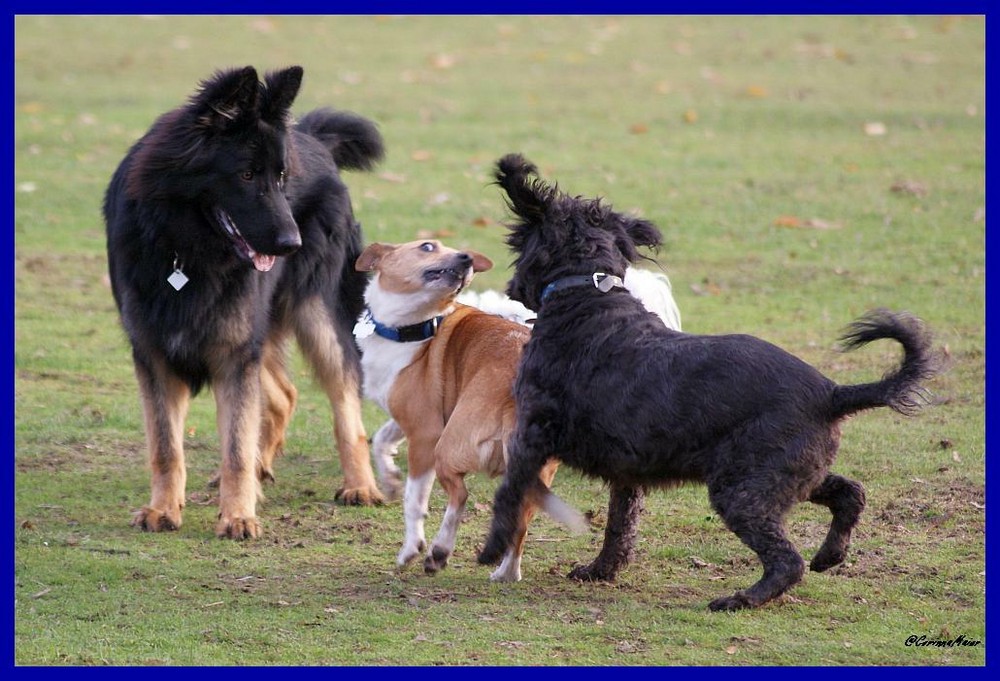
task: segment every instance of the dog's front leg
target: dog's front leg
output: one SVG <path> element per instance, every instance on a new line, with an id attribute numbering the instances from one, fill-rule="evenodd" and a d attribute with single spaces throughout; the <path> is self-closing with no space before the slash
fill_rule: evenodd
<path id="1" fill-rule="evenodd" d="M 426 547 L 426 542 L 424 528 L 424 522 L 428 512 L 429 498 L 435 477 L 434 467 L 424 470 L 416 470 L 410 468 L 404 491 L 404 508 L 405 538 L 396 560 L 398 566 L 403 567 L 423 552 Z"/>
<path id="2" fill-rule="evenodd" d="M 135 353 L 135 370 L 141 393 L 151 476 L 152 495 L 149 504 L 135 513 L 131 524 L 147 531 L 177 530 L 181 525 L 185 497 L 186 471 L 183 448 L 183 430 L 190 397 L 189 386 L 167 368 L 162 358 L 152 358 Z"/>
<path id="3" fill-rule="evenodd" d="M 604 541 L 601 552 L 589 565 L 577 567 L 569 573 L 568 578 L 584 581 L 613 581 L 620 569 L 632 559 L 637 535 L 639 517 L 643 508 L 644 496 L 643 488 L 612 485 Z"/>
<path id="4" fill-rule="evenodd" d="M 234 539 L 255 538 L 260 535 L 260 525 L 256 517 L 256 502 L 261 490 L 257 473 L 261 412 L 260 363 L 253 361 L 241 362 L 237 360 L 224 367 L 213 383 L 217 408 L 217 421 L 222 450 L 219 492 L 219 517 L 216 527 L 217 537 Z"/>

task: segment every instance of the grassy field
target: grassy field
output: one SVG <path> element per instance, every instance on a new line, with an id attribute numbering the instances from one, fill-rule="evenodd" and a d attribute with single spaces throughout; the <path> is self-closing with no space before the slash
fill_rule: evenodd
<path id="1" fill-rule="evenodd" d="M 985 661 L 985 20 L 947 17 L 24 17 L 15 19 L 15 663 L 21 665 L 983 665 Z M 379 123 L 389 154 L 376 172 L 346 176 L 368 240 L 399 241 L 430 235 L 484 252 L 499 265 L 476 280 L 480 288 L 502 288 L 508 276 L 501 195 L 489 182 L 492 163 L 505 152 L 522 151 L 571 193 L 602 196 L 659 224 L 666 242 L 657 257 L 671 277 L 687 331 L 753 333 L 790 349 L 841 383 L 871 380 L 898 360 L 891 343 L 840 356 L 832 345 L 843 325 L 872 306 L 908 309 L 927 320 L 950 361 L 949 371 L 933 381 L 934 404 L 913 420 L 880 410 L 847 423 L 836 470 L 865 483 L 869 500 L 846 564 L 824 575 L 810 574 L 786 596 L 759 611 L 713 615 L 707 601 L 758 579 L 754 555 L 721 525 L 698 486 L 649 495 L 637 558 L 614 585 L 579 585 L 563 578 L 574 564 L 590 560 L 600 545 L 606 495 L 600 484 L 563 469 L 554 481 L 559 494 L 596 518 L 592 534 L 574 537 L 543 517 L 531 526 L 521 584 L 492 585 L 474 557 L 488 525 L 494 481 L 472 478 L 470 508 L 450 568 L 435 577 L 393 567 L 402 532 L 402 507 L 343 508 L 331 500 L 340 477 L 328 407 L 297 354 L 293 359 L 301 400 L 261 516 L 264 538 L 243 544 L 216 540 L 209 479 L 219 460 L 212 398 L 195 399 L 187 425 L 188 505 L 180 532 L 152 535 L 128 527 L 130 512 L 148 501 L 148 475 L 137 389 L 107 279 L 100 201 L 115 164 L 158 114 L 177 105 L 215 68 L 250 63 L 264 70 L 295 63 L 306 67 L 297 113 L 323 105 L 355 110 Z M 809 559 L 822 540 L 830 519 L 826 510 L 803 504 L 788 517 L 791 538 Z M 961 635 L 983 645 L 951 648 L 906 645 L 910 635 L 945 641 Z M 435 533 L 445 498 L 435 490 L 428 530 Z M 369 403 L 365 416 L 371 434 L 385 416 Z"/>

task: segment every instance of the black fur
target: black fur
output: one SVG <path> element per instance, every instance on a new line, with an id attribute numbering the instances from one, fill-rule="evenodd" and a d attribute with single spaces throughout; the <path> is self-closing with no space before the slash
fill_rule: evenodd
<path id="1" fill-rule="evenodd" d="M 205 81 L 186 104 L 161 116 L 130 150 L 112 177 L 104 201 L 110 281 L 125 331 L 130 341 L 141 388 L 155 412 L 177 398 L 151 376 L 162 373 L 180 380 L 194 394 L 207 385 L 235 388 L 235 376 L 248 376 L 249 386 L 256 390 L 263 346 L 294 331 L 302 343 L 311 324 L 332 324 L 341 347 L 343 373 L 360 376 L 360 360 L 351 329 L 362 308 L 366 277 L 352 267 L 362 249 L 362 236 L 337 167 L 368 169 L 383 156 L 382 140 L 374 124 L 358 116 L 323 109 L 308 114 L 294 125 L 289 110 L 300 88 L 304 70 L 296 66 L 270 73 L 260 82 L 256 69 L 249 67 L 220 71 Z M 321 299 L 328 321 L 303 320 L 299 306 L 306 300 Z M 166 280 L 179 267 L 190 281 L 177 291 Z M 269 271 L 257 271 L 268 266 L 260 254 L 278 256 Z M 240 236 L 227 234 L 226 223 L 234 224 Z"/>
<path id="2" fill-rule="evenodd" d="M 901 366 L 877 383 L 841 387 L 802 361 L 771 344 L 747 335 L 699 336 L 669 330 L 625 291 L 578 287 L 562 289 L 540 301 L 545 285 L 564 276 L 603 272 L 620 275 L 642 247 L 660 244 L 659 231 L 649 222 L 616 213 L 600 201 L 568 196 L 535 177 L 536 168 L 520 156 L 510 154 L 498 163 L 497 178 L 518 221 L 509 227 L 508 242 L 517 258 L 507 293 L 539 313 L 515 383 L 518 423 L 511 441 L 506 479 L 496 493 L 493 524 L 479 562 L 496 563 L 513 537 L 525 489 L 537 483 L 537 472 L 554 451 L 562 462 L 611 484 L 611 501 L 603 549 L 592 563 L 575 569 L 569 576 L 586 580 L 611 580 L 632 555 L 644 489 L 695 481 L 707 484 L 710 501 L 730 529 L 759 556 L 765 570 L 762 579 L 747 590 L 711 602 L 713 611 L 761 606 L 800 580 L 805 564 L 784 535 L 783 517 L 793 504 L 807 500 L 830 507 L 833 517 L 830 533 L 811 564 L 819 572 L 841 562 L 866 498 L 860 484 L 829 473 L 839 442 L 841 419 L 862 409 L 887 406 L 907 415 L 918 405 L 919 384 L 937 370 L 928 335 L 916 318 L 877 309 L 853 324 L 843 338 L 846 350 L 883 338 L 899 341 L 906 352 Z"/>

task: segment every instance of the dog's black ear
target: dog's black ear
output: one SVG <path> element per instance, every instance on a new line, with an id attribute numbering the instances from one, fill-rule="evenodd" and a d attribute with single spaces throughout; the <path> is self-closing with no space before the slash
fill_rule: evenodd
<path id="1" fill-rule="evenodd" d="M 623 229 L 623 234 L 616 239 L 616 246 L 629 261 L 634 263 L 640 256 L 637 247 L 647 247 L 656 248 L 662 244 L 662 235 L 659 229 L 652 223 L 644 219 L 632 218 L 625 218 Z"/>
<path id="2" fill-rule="evenodd" d="M 530 222 L 542 219 L 553 195 L 553 189 L 545 185 L 537 176 L 537 167 L 520 154 L 507 154 L 498 161 L 495 175 L 497 182 L 508 195 L 508 204 L 512 211 L 521 218 Z"/>
<path id="3" fill-rule="evenodd" d="M 254 113 L 258 105 L 259 87 L 257 72 L 251 65 L 238 69 L 234 69 L 217 72 L 214 76 L 202 82 L 199 91 L 191 98 L 190 106 L 194 111 L 198 121 L 203 126 L 222 131 L 241 121 L 248 114 Z"/>
<path id="4" fill-rule="evenodd" d="M 299 66 L 293 66 L 282 70 L 268 73 L 265 77 L 265 84 L 261 104 L 261 119 L 273 124 L 283 124 L 287 118 L 289 110 L 300 89 L 303 76 L 303 68 Z"/>

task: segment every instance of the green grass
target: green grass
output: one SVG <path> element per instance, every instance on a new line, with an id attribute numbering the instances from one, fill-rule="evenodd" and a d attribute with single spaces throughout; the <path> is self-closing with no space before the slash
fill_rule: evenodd
<path id="1" fill-rule="evenodd" d="M 985 639 L 985 354 L 985 22 L 982 18 L 832 17 L 23 17 L 15 19 L 15 446 L 15 663 L 23 665 L 451 664 L 614 665 L 983 665 L 985 648 L 908 648 L 906 637 Z M 606 196 L 617 208 L 639 212 L 661 226 L 666 241 L 657 258 L 670 274 L 688 331 L 745 331 L 781 344 L 840 382 L 871 380 L 897 360 L 894 348 L 877 346 L 846 356 L 831 351 L 842 325 L 873 305 L 912 310 L 929 323 L 950 356 L 950 370 L 931 384 L 936 403 L 913 420 L 878 411 L 847 422 L 836 470 L 864 482 L 869 501 L 846 564 L 826 575 L 809 574 L 790 594 L 757 612 L 709 614 L 708 600 L 754 582 L 760 571 L 752 554 L 724 529 L 698 486 L 649 495 L 637 558 L 614 585 L 578 585 L 562 576 L 599 549 L 607 492 L 567 469 L 556 477 L 557 491 L 580 509 L 597 513 L 594 533 L 577 537 L 541 517 L 531 528 L 521 584 L 492 585 L 474 557 L 487 528 L 494 481 L 472 477 L 470 509 L 450 568 L 435 577 L 392 568 L 402 533 L 401 507 L 343 508 L 331 502 L 340 477 L 327 404 L 296 353 L 293 363 L 301 398 L 267 501 L 259 508 L 266 534 L 258 541 L 237 544 L 213 538 L 214 501 L 205 484 L 218 462 L 213 399 L 195 400 L 188 421 L 188 505 L 180 532 L 153 536 L 128 527 L 129 513 L 147 501 L 148 480 L 137 388 L 107 282 L 100 204 L 110 174 L 127 149 L 158 114 L 179 104 L 215 68 L 250 63 L 262 69 L 302 63 L 307 74 L 295 111 L 326 105 L 354 110 L 377 121 L 386 139 L 389 157 L 375 173 L 346 176 L 367 240 L 404 241 L 429 232 L 488 254 L 498 266 L 476 280 L 480 288 L 502 288 L 508 276 L 501 195 L 490 183 L 491 164 L 506 151 L 522 151 L 571 193 Z M 788 518 L 790 534 L 808 560 L 829 526 L 825 510 L 801 505 Z M 428 531 L 435 532 L 445 501 L 435 490 Z M 365 423 L 372 433 L 385 415 L 366 403 Z M 885 135 L 865 134 L 871 123 L 882 123 Z"/>

